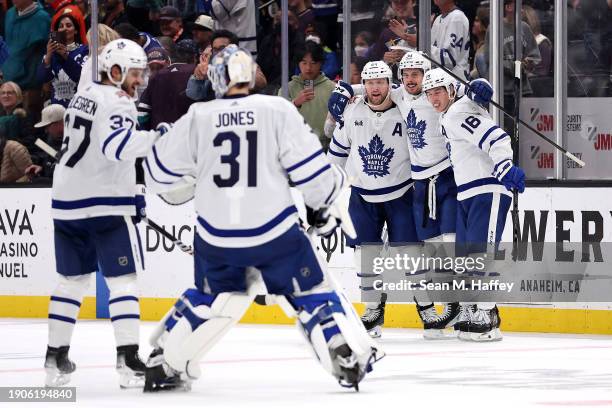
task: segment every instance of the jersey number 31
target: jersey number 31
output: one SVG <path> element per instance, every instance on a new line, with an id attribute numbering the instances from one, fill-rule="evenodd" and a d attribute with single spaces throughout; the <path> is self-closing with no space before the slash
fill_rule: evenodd
<path id="1" fill-rule="evenodd" d="M 214 182 L 219 188 L 232 187 L 239 181 L 240 173 L 240 164 L 237 160 L 241 152 L 241 139 L 234 131 L 226 131 L 218 134 L 213 140 L 213 146 L 219 147 L 229 143 L 230 149 L 228 154 L 221 155 L 220 159 L 222 164 L 229 164 L 229 176 L 224 178 L 222 175 L 216 174 L 213 177 Z M 257 131 L 246 131 L 247 157 L 247 187 L 255 187 L 257 183 Z"/>

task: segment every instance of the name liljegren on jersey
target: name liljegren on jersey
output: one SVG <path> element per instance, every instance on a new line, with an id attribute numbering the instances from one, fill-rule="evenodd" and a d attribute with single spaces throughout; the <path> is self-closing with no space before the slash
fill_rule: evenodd
<path id="1" fill-rule="evenodd" d="M 375 178 L 391 174 L 389 172 L 390 163 L 394 155 L 394 149 L 390 147 L 386 149 L 384 144 L 379 136 L 375 135 L 370 141 L 367 146 L 359 146 L 358 151 L 362 161 L 363 169 L 364 173 L 369 176 L 373 176 Z"/>
<path id="2" fill-rule="evenodd" d="M 77 96 L 72 99 L 68 107 L 70 109 L 75 109 L 83 112 L 89 115 L 94 116 L 96 112 L 98 107 L 96 102 L 90 99 L 86 98 L 82 96 Z"/>

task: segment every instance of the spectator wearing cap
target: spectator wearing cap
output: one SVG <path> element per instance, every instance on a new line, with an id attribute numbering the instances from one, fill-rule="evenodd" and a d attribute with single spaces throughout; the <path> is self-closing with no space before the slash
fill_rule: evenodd
<path id="1" fill-rule="evenodd" d="M 258 51 L 257 46 L 256 7 L 255 1 L 249 0 L 213 0 L 204 2 L 207 4 L 207 11 L 213 18 L 215 22 L 214 30 L 228 30 L 234 33 L 238 37 L 238 41 L 237 45 L 251 52 L 256 59 Z"/>
<path id="2" fill-rule="evenodd" d="M 118 24 L 129 23 L 127 14 L 125 10 L 125 6 L 123 0 L 106 0 L 103 5 L 104 9 L 104 16 L 100 22 L 114 29 Z"/>
<path id="3" fill-rule="evenodd" d="M 162 35 L 170 37 L 175 43 L 185 39 L 189 39 L 189 34 L 184 30 L 182 17 L 178 9 L 171 6 L 165 6 L 160 10 L 159 19 L 159 25 Z"/>
<path id="4" fill-rule="evenodd" d="M 197 56 L 197 49 L 193 40 L 183 40 L 176 44 L 175 56 L 171 60 L 171 64 L 159 70 L 154 76 L 150 78 L 147 86 L 138 103 L 138 120 L 141 127 L 145 129 L 153 129 L 161 122 L 173 123 L 186 113 L 193 101 L 187 97 L 185 91 L 188 80 L 195 68 L 195 60 Z"/>
<path id="5" fill-rule="evenodd" d="M 14 5 L 6 13 L 4 31 L 8 52 L 10 56 L 1 67 L 5 81 L 14 81 L 23 91 L 23 99 L 26 109 L 32 112 L 40 112 L 42 107 L 41 88 L 36 78 L 37 68 L 45 52 L 45 45 L 49 36 L 50 17 L 42 8 L 40 4 L 31 0 L 13 0 Z"/>
<path id="6" fill-rule="evenodd" d="M 147 53 L 148 66 L 149 70 L 149 81 L 162 69 L 170 65 L 170 59 L 168 54 L 165 49 L 161 48 L 155 48 Z"/>
<path id="7" fill-rule="evenodd" d="M 65 109 L 62 105 L 56 104 L 52 104 L 45 107 L 42 111 L 41 121 L 34 125 L 35 128 L 42 128 L 47 135 L 46 142 L 57 151 L 61 150 L 64 132 L 64 119 Z M 51 179 L 56 162 L 55 158 L 45 155 L 40 165 L 33 164 L 27 168 L 24 173 L 31 177 L 37 176 Z"/>
<path id="8" fill-rule="evenodd" d="M 198 46 L 200 55 L 211 43 L 211 40 L 213 32 L 214 23 L 213 19 L 209 16 L 205 15 L 200 15 L 195 21 L 192 28 L 192 35 L 194 40 Z"/>
<path id="9" fill-rule="evenodd" d="M 37 78 L 41 83 L 51 82 L 52 92 L 51 99 L 51 103 L 56 103 L 67 107 L 77 90 L 77 85 L 80 79 L 82 66 L 88 57 L 89 48 L 85 45 L 79 44 L 77 37 L 79 30 L 77 21 L 71 14 L 66 14 L 57 20 L 53 29 L 62 35 L 55 38 L 50 38 L 47 45 L 47 52 L 43 59 L 43 63 L 38 67 Z"/>
<path id="10" fill-rule="evenodd" d="M 195 101 L 205 101 L 214 99 L 214 94 L 207 76 L 209 62 L 210 58 L 230 44 L 235 44 L 238 40 L 235 34 L 226 30 L 219 30 L 212 33 L 211 45 L 204 50 L 200 56 L 199 62 L 194 71 L 187 84 L 186 95 L 191 99 Z M 267 80 L 258 64 L 256 67 L 256 76 L 253 91 L 259 91 L 267 86 Z"/>
<path id="11" fill-rule="evenodd" d="M 87 45 L 86 34 L 87 28 L 85 18 L 81 10 L 77 5 L 73 4 L 71 0 L 45 0 L 45 3 L 49 5 L 55 12 L 51 20 L 51 26 L 52 30 L 55 30 L 59 19 L 66 15 L 70 16 L 75 21 L 75 25 L 78 29 L 77 36 L 79 43 Z"/>

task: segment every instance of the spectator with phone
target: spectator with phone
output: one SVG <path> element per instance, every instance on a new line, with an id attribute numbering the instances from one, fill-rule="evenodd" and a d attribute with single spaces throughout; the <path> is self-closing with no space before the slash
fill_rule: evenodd
<path id="1" fill-rule="evenodd" d="M 81 74 L 82 66 L 88 57 L 88 46 L 80 44 L 77 40 L 77 34 L 80 28 L 76 19 L 68 14 L 55 21 L 57 22 L 52 28 L 47 45 L 47 51 L 43 59 L 43 63 L 38 67 L 37 77 L 40 82 L 51 82 L 52 91 L 51 100 L 51 104 L 58 104 L 67 107 L 74 94 L 76 93 Z"/>
<path id="2" fill-rule="evenodd" d="M 307 41 L 304 48 L 296 52 L 300 75 L 294 75 L 288 85 L 289 98 L 298 109 L 301 114 L 319 138 L 325 151 L 328 148 L 330 139 L 324 133 L 324 126 L 327 114 L 327 102 L 336 84 L 327 78 L 320 70 L 325 59 L 324 50 L 320 45 L 312 41 Z"/>

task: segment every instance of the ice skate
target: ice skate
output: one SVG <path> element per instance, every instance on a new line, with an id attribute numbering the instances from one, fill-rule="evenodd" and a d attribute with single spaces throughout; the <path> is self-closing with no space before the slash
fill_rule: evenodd
<path id="1" fill-rule="evenodd" d="M 366 374 L 372 370 L 371 364 L 375 361 L 376 355 L 376 350 L 372 348 L 372 352 L 365 364 L 360 365 L 356 355 L 351 350 L 347 344 L 345 344 L 338 347 L 331 352 L 332 362 L 338 375 L 338 380 L 341 386 L 348 388 L 355 388 L 356 391 L 359 391 L 359 382 L 364 378 Z"/>
<path id="2" fill-rule="evenodd" d="M 166 363 L 163 357 L 163 349 L 155 349 L 151 354 L 148 361 L 147 360 L 145 375 L 144 392 L 173 391 L 191 391 L 191 381 L 182 378 L 179 372 L 175 370 Z"/>
<path id="3" fill-rule="evenodd" d="M 496 306 L 489 310 L 477 308 L 473 313 L 469 322 L 464 323 L 461 330 L 458 335 L 461 340 L 480 342 L 499 341 L 503 339 L 503 337 L 499 328 L 501 321 L 497 307 Z"/>
<path id="4" fill-rule="evenodd" d="M 75 371 L 76 367 L 75 363 L 68 358 L 69 346 L 66 346 L 55 348 L 48 346 L 44 365 L 46 373 L 45 386 L 48 387 L 59 387 L 68 384 L 71 377 L 71 373 Z"/>
<path id="5" fill-rule="evenodd" d="M 117 359 L 116 368 L 120 376 L 119 382 L 120 388 L 138 388 L 143 386 L 146 367 L 138 355 L 138 345 L 117 346 Z"/>
<path id="6" fill-rule="evenodd" d="M 363 315 L 361 316 L 361 320 L 369 335 L 373 338 L 378 338 L 382 336 L 381 327 L 384 323 L 385 303 L 380 303 L 374 308 L 367 308 Z"/>
<path id="7" fill-rule="evenodd" d="M 423 337 L 428 340 L 447 339 L 451 339 L 456 337 L 456 333 L 445 329 L 452 329 L 454 324 L 458 319 L 460 315 L 460 307 L 458 303 L 446 303 L 442 314 L 438 314 L 433 304 L 422 306 L 415 300 L 417 311 L 424 327 Z"/>

